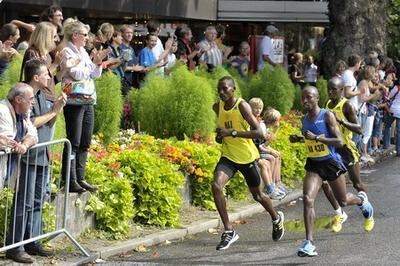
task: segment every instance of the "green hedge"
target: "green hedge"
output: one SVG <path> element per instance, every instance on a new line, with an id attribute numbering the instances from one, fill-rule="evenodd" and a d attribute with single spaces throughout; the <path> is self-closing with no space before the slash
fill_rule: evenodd
<path id="1" fill-rule="evenodd" d="M 11 87 L 17 83 L 20 79 L 20 75 L 23 56 L 18 53 L 13 56 L 13 57 L 7 66 L 4 72 L 0 77 L 0 99 L 5 99 Z"/>
<path id="2" fill-rule="evenodd" d="M 131 91 L 128 96 L 130 100 L 135 118 L 136 124 L 140 123 L 140 129 L 153 136 L 165 138 L 175 136 L 182 140 L 185 135 L 192 136 L 197 132 L 206 133 L 212 132 L 215 128 L 215 123 L 216 117 L 212 110 L 212 105 L 214 102 L 214 97 L 209 83 L 203 78 L 197 76 L 192 72 L 188 71 L 185 66 L 179 66 L 172 72 L 171 77 L 166 78 L 153 74 L 148 75 L 146 79 L 144 88 L 138 91 Z"/>
<path id="3" fill-rule="evenodd" d="M 327 79 L 326 81 L 323 77 L 319 77 L 316 83 L 316 86 L 318 90 L 320 98 L 319 101 L 319 106 L 323 108 L 325 108 L 325 106 L 329 98 L 328 99 L 327 83 Z"/>
<path id="4" fill-rule="evenodd" d="M 95 107 L 95 118 L 94 133 L 102 135 L 106 144 L 111 143 L 116 136 L 120 128 L 121 122 L 121 117 L 123 106 L 123 101 L 121 91 L 121 83 L 119 78 L 111 72 L 106 72 L 99 78 L 95 80 L 96 89 L 97 95 L 97 104 Z"/>
<path id="5" fill-rule="evenodd" d="M 295 87 L 289 77 L 286 71 L 281 67 L 277 67 L 273 68 L 265 68 L 261 71 L 256 74 L 250 81 L 248 85 L 249 87 L 249 98 L 260 97 L 263 101 L 265 106 L 270 106 L 280 111 L 283 115 L 288 114 L 291 109 L 292 108 L 295 96 Z"/>

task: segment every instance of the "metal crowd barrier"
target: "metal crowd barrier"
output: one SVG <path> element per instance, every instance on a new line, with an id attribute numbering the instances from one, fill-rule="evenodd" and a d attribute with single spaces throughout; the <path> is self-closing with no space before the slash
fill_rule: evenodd
<path id="1" fill-rule="evenodd" d="M 71 159 L 71 143 L 66 139 L 61 139 L 38 144 L 30 148 L 25 155 L 17 155 L 8 150 L 0 152 L 0 208 L 5 214 L 0 225 L 0 240 L 3 236 L 0 252 L 4 252 L 10 249 L 16 248 L 30 243 L 48 238 L 51 239 L 61 234 L 65 234 L 80 250 L 85 256 L 90 257 L 89 253 L 82 247 L 66 229 L 66 221 L 68 208 L 69 186 L 69 179 L 70 171 L 66 171 L 66 181 L 62 180 L 61 165 L 64 145 L 67 151 L 66 169 L 70 169 Z M 50 204 L 54 207 L 55 223 L 54 228 L 45 227 L 43 221 L 43 212 L 45 204 Z M 52 198 L 56 192 L 65 194 L 63 202 L 59 198 L 61 197 L 55 197 L 55 203 L 51 203 Z M 62 186 L 65 188 L 62 193 Z M 58 214 L 63 214 L 60 218 Z"/>

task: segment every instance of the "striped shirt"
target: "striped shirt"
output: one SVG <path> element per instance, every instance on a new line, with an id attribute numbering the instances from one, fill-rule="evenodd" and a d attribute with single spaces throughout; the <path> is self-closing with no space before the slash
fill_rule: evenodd
<path id="1" fill-rule="evenodd" d="M 211 43 L 206 40 L 204 40 L 199 43 L 200 48 L 205 51 L 201 57 L 200 56 L 200 60 L 202 60 L 207 64 L 212 65 L 216 67 L 217 66 L 222 65 L 222 54 L 221 50 L 217 47 L 217 43 L 215 42 Z"/>

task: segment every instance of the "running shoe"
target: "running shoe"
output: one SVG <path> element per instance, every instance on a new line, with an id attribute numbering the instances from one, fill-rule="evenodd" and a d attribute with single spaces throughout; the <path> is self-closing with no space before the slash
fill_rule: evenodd
<path id="1" fill-rule="evenodd" d="M 270 199 L 275 200 L 279 200 L 283 199 L 286 195 L 285 193 L 281 191 L 277 188 L 275 188 L 272 192 L 268 193 L 268 197 L 269 195 Z"/>
<path id="2" fill-rule="evenodd" d="M 231 244 L 232 244 L 239 239 L 239 235 L 233 230 L 231 231 L 226 231 L 222 233 L 221 239 L 220 243 L 216 246 L 216 250 L 224 250 L 229 248 Z"/>
<path id="3" fill-rule="evenodd" d="M 318 253 L 314 250 L 316 250 L 316 247 L 312 244 L 310 240 L 304 240 L 304 241 L 297 251 L 297 255 L 300 257 L 309 257 L 318 256 Z"/>
<path id="4" fill-rule="evenodd" d="M 273 224 L 272 238 L 274 241 L 278 241 L 279 240 L 283 237 L 284 233 L 284 216 L 283 212 L 279 211 L 277 212 L 280 218 L 278 218 L 280 219 L 276 222 L 271 223 Z"/>
<path id="5" fill-rule="evenodd" d="M 364 222 L 363 226 L 365 231 L 368 232 L 372 231 L 372 230 L 374 227 L 374 221 L 373 214 L 374 210 L 372 205 L 368 200 L 367 194 L 363 191 L 361 191 L 356 195 L 361 198 L 362 202 L 362 206 L 361 204 L 360 208 L 365 219 Z"/>
<path id="6" fill-rule="evenodd" d="M 348 217 L 347 214 L 343 211 L 342 210 L 342 214 L 338 214 L 333 218 L 332 231 L 336 233 L 341 231 L 342 229 L 342 224 L 346 221 Z"/>
<path id="7" fill-rule="evenodd" d="M 288 188 L 288 187 L 281 183 L 281 184 L 278 185 L 278 187 L 279 189 L 287 194 L 292 192 L 292 189 Z"/>

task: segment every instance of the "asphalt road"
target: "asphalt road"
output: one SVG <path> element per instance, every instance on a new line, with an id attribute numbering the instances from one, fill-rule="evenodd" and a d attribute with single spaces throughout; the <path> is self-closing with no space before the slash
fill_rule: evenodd
<path id="1" fill-rule="evenodd" d="M 301 258 L 296 255 L 297 248 L 302 242 L 305 236 L 302 220 L 303 205 L 301 199 L 294 203 L 279 208 L 285 213 L 286 229 L 285 235 L 281 241 L 277 242 L 272 241 L 271 236 L 272 225 L 270 217 L 265 213 L 259 214 L 240 222 L 236 226 L 240 239 L 227 250 L 223 251 L 216 251 L 215 247 L 220 238 L 220 232 L 207 232 L 198 234 L 184 240 L 149 248 L 140 252 L 131 252 L 110 258 L 100 265 L 282 265 L 300 265 L 304 264 L 327 265 L 337 264 L 354 265 L 400 265 L 400 158 L 395 157 L 387 160 L 371 169 L 363 171 L 363 180 L 368 186 L 368 195 L 375 208 L 375 229 L 369 233 L 365 233 L 362 228 L 363 218 L 358 207 L 351 206 L 344 209 L 350 216 L 340 233 L 332 233 L 329 228 L 330 218 L 335 214 L 322 192 L 316 202 L 317 228 L 314 238 L 319 256 L 311 258 Z M 354 192 L 350 184 L 347 190 Z"/>

